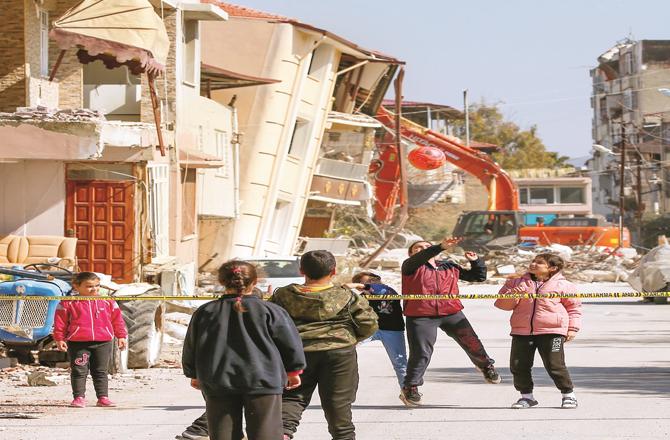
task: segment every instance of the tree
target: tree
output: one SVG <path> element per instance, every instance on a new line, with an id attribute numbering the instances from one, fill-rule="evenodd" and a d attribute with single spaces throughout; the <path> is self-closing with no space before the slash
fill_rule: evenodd
<path id="1" fill-rule="evenodd" d="M 529 130 L 522 130 L 518 125 L 505 119 L 497 105 L 488 105 L 484 102 L 470 106 L 470 128 L 471 138 L 478 141 L 498 145 L 502 151 L 493 154 L 493 159 L 504 169 L 539 168 L 552 168 L 566 166 L 566 161 L 570 158 L 549 151 L 537 134 L 537 128 L 534 124 Z M 457 124 L 463 126 L 464 122 Z"/>

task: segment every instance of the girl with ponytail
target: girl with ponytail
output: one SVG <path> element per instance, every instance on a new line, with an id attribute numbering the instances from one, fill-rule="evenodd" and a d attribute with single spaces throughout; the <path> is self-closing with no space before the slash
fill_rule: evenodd
<path id="1" fill-rule="evenodd" d="M 221 266 L 218 273 L 219 282 L 225 287 L 225 293 L 217 300 L 204 304 L 193 314 L 184 343 L 182 361 L 184 374 L 191 379 L 191 386 L 202 391 L 205 401 L 210 440 L 238 440 L 243 437 L 242 412 L 246 415 L 247 439 L 252 440 L 275 440 L 278 432 L 282 433 L 282 418 L 281 407 L 283 390 L 296 388 L 301 385 L 300 375 L 306 364 L 301 340 L 294 324 L 285 310 L 279 306 L 264 301 L 252 293 L 257 282 L 257 268 L 250 263 L 232 259 Z"/>

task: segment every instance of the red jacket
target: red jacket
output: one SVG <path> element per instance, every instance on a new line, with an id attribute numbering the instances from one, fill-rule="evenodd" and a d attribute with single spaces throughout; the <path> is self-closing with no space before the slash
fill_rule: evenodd
<path id="1" fill-rule="evenodd" d="M 458 280 L 475 281 L 484 281 L 486 277 L 486 267 L 482 259 L 471 262 L 471 270 L 466 270 L 454 263 L 446 261 L 438 261 L 436 266 L 432 266 L 428 261 L 443 251 L 439 244 L 423 250 L 411 256 L 402 263 L 402 295 L 415 295 L 458 294 Z M 405 300 L 403 307 L 405 316 L 412 317 L 433 317 L 451 315 L 463 309 L 461 301 L 457 299 L 447 300 Z"/>
<path id="2" fill-rule="evenodd" d="M 577 298 L 537 298 L 535 299 L 498 299 L 494 304 L 497 308 L 513 311 L 510 320 L 512 335 L 524 335 L 557 334 L 566 336 L 568 331 L 579 331 L 581 324 L 581 301 Z M 576 293 L 576 286 L 565 278 L 562 274 L 558 273 L 542 284 L 533 280 L 529 273 L 520 278 L 508 280 L 498 293 L 502 294 L 508 293 L 514 289 L 520 288 L 523 293 Z"/>
<path id="3" fill-rule="evenodd" d="M 61 301 L 58 306 L 55 314 L 53 336 L 55 341 L 96 341 L 100 342 L 111 341 L 115 335 L 119 339 L 127 337 L 127 330 L 120 309 L 114 300 L 101 299 L 99 300 Z"/>

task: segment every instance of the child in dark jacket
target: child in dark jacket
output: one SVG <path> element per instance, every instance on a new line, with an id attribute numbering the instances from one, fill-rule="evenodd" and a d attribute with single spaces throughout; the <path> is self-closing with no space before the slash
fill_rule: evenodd
<path id="1" fill-rule="evenodd" d="M 405 338 L 405 324 L 400 300 L 371 300 L 370 304 L 377 315 L 379 330 L 372 336 L 363 342 L 381 341 L 394 368 L 400 388 L 403 387 L 407 364 L 407 354 Z M 394 289 L 383 283 L 380 276 L 372 272 L 363 271 L 355 274 L 352 278 L 352 282 L 345 285 L 348 287 L 370 295 L 399 295 Z"/>
<path id="2" fill-rule="evenodd" d="M 120 310 L 116 302 L 110 299 L 61 301 L 55 312 L 53 336 L 59 350 L 67 351 L 70 361 L 73 398 L 70 407 L 82 408 L 86 406 L 85 394 L 87 377 L 90 371 L 98 400 L 96 406 L 111 407 L 116 405 L 108 398 L 108 368 L 112 350 L 113 338 L 117 338 L 118 349 L 125 350 L 127 343 L 127 330 Z M 73 293 L 84 296 L 99 296 L 100 278 L 94 272 L 79 272 L 72 281 Z"/>
<path id="3" fill-rule="evenodd" d="M 305 358 L 300 338 L 294 324 L 284 309 L 274 304 L 268 303 L 252 294 L 257 278 L 255 266 L 247 262 L 232 260 L 223 264 L 219 270 L 219 280 L 226 289 L 226 294 L 219 299 L 205 304 L 196 311 L 191 320 L 184 343 L 182 361 L 184 374 L 191 379 L 191 386 L 202 391 L 206 403 L 209 437 L 213 440 L 237 440 L 243 437 L 242 412 L 244 408 L 248 440 L 275 440 L 282 429 L 281 408 L 283 390 L 296 388 L 301 384 L 300 375 L 305 365 Z"/>
<path id="4" fill-rule="evenodd" d="M 305 277 L 305 285 L 293 284 L 277 289 L 270 300 L 286 309 L 296 325 L 303 342 L 307 364 L 302 377 L 303 382 L 301 387 L 283 392 L 283 409 L 284 439 L 292 438 L 297 429 L 302 414 L 309 404 L 318 384 L 322 407 L 326 416 L 329 431 L 333 440 L 355 440 L 355 429 L 352 419 L 351 406 L 355 399 L 358 385 L 358 370 L 356 344 L 374 334 L 378 329 L 376 316 L 366 299 L 343 286 L 332 284 L 336 269 L 336 260 L 329 251 L 317 250 L 304 253 L 300 261 L 300 271 Z"/>

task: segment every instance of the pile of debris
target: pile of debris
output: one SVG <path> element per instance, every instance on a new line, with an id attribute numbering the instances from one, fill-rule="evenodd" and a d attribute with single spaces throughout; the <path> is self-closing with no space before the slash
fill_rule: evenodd
<path id="1" fill-rule="evenodd" d="M 529 264 L 537 254 L 548 252 L 558 254 L 567 262 L 562 274 L 569 280 L 575 282 L 613 282 L 626 281 L 634 269 L 638 266 L 640 257 L 634 248 L 619 248 L 615 249 L 603 247 L 585 246 L 570 247 L 556 244 L 550 246 L 527 249 L 516 247 L 505 250 L 490 251 L 485 258 L 490 268 L 496 268 L 496 273 L 492 276 L 508 277 L 522 274 L 526 272 Z"/>
<path id="2" fill-rule="evenodd" d="M 90 121 L 95 122 L 104 121 L 106 117 L 98 111 L 84 108 L 76 109 L 66 109 L 50 108 L 41 106 L 35 107 L 18 107 L 16 112 L 11 113 L 5 112 L 0 112 L 0 120 L 19 121 L 29 120 L 47 122 L 86 122 Z"/>

